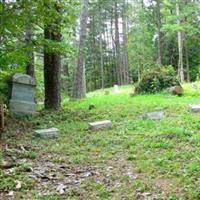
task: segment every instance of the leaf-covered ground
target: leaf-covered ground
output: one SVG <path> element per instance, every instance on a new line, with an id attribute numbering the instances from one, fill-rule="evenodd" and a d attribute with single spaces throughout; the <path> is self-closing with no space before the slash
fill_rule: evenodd
<path id="1" fill-rule="evenodd" d="M 10 117 L 7 121 L 7 130 L 4 136 L 4 140 L 1 144 L 2 152 L 0 175 L 0 199 L 31 199 L 35 200 L 78 199 L 94 200 L 99 199 L 112 199 L 116 200 L 127 199 L 169 199 L 174 200 L 183 199 L 200 200 L 200 191 L 199 187 L 200 181 L 200 114 L 191 111 L 187 105 L 194 104 L 200 104 L 200 92 L 196 86 L 185 85 L 185 94 L 181 97 L 174 96 L 167 94 L 145 95 L 130 97 L 131 87 L 123 87 L 117 95 L 111 92 L 106 96 L 104 90 L 88 94 L 87 99 L 77 102 L 69 102 L 65 100 L 63 104 L 63 110 L 58 113 L 41 112 L 37 118 L 15 119 Z M 35 129 L 54 127 L 60 128 L 61 133 L 58 139 L 50 139 L 46 140 L 34 137 L 33 130 Z M 113 121 L 113 128 L 109 130 L 93 131 L 88 130 L 88 122 L 109 119 Z M 141 116 L 148 111 L 165 111 L 166 118 L 160 121 L 144 120 Z M 95 109 L 88 110 L 89 104 L 95 104 Z"/>

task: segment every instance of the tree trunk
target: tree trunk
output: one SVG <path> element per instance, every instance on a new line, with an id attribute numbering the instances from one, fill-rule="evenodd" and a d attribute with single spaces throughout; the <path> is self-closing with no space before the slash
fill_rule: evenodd
<path id="1" fill-rule="evenodd" d="M 184 41 L 185 55 L 186 66 L 186 70 L 187 82 L 190 82 L 190 70 L 189 61 L 188 54 L 187 39 L 185 33 L 184 35 Z"/>
<path id="2" fill-rule="evenodd" d="M 45 95 L 45 108 L 48 109 L 59 110 L 60 108 L 61 101 L 60 88 L 60 80 L 61 60 L 61 56 L 59 53 L 55 52 L 51 52 L 51 50 L 49 50 L 47 46 L 45 46 L 44 51 L 44 75 Z M 50 26 L 44 28 L 44 38 L 48 40 L 51 40 L 57 42 L 61 42 L 61 37 L 60 30 L 54 27 L 54 29 Z"/>
<path id="3" fill-rule="evenodd" d="M 3 42 L 4 32 L 4 22 L 5 18 L 4 20 L 5 16 L 4 18 L 5 12 L 5 0 L 2 0 L 2 6 L 1 11 L 2 9 L 1 14 L 1 19 L 0 17 L 1 21 L 1 25 L 0 40 L 0 46 Z"/>
<path id="4" fill-rule="evenodd" d="M 183 35 L 182 31 L 178 31 L 177 38 L 178 36 L 178 50 L 179 54 L 178 67 L 178 74 L 181 82 L 185 81 L 184 80 L 184 74 L 183 59 Z M 179 20 L 180 14 L 180 7 L 178 3 L 176 3 L 176 14 L 178 18 L 178 22 L 177 20 L 178 25 L 181 25 L 180 18 Z"/>
<path id="5" fill-rule="evenodd" d="M 25 35 L 25 39 L 27 47 L 28 48 L 27 53 L 28 61 L 26 67 L 26 73 L 32 77 L 35 78 L 35 74 L 34 61 L 34 53 L 32 49 L 33 49 L 32 44 L 33 36 L 33 32 L 31 28 L 29 27 L 27 27 Z"/>
<path id="6" fill-rule="evenodd" d="M 118 8 L 117 2 L 115 2 L 115 11 L 114 9 L 115 13 L 115 41 L 116 57 L 116 62 L 117 66 L 116 67 L 117 77 L 117 81 L 118 85 L 122 85 L 123 83 L 122 71 L 121 66 L 121 59 L 120 46 L 119 31 L 119 23 Z"/>
<path id="7" fill-rule="evenodd" d="M 123 60 L 124 76 L 124 82 L 125 84 L 129 84 L 129 65 L 128 56 L 127 45 L 128 41 L 127 34 L 127 19 L 126 14 L 125 10 L 126 12 L 127 3 L 128 2 L 124 1 L 123 8 L 122 22 L 123 36 Z"/>
<path id="8" fill-rule="evenodd" d="M 88 9 L 89 0 L 82 0 L 83 4 L 83 9 L 82 9 L 80 25 L 79 40 L 79 50 L 78 55 L 77 66 L 75 76 L 74 86 L 73 91 L 73 96 L 72 94 L 73 99 L 80 99 L 85 97 L 86 95 L 85 77 L 84 60 L 84 50 L 86 38 L 87 30 Z"/>
<path id="9" fill-rule="evenodd" d="M 62 67 L 62 76 L 63 74 L 61 81 L 62 79 L 62 88 L 64 92 L 65 95 L 69 95 L 69 84 L 68 80 L 69 76 L 69 71 L 68 64 L 63 64 Z"/>
<path id="10" fill-rule="evenodd" d="M 101 57 L 100 62 L 101 76 L 101 87 L 103 90 L 104 86 L 104 68 L 103 64 L 104 66 L 103 53 L 103 43 L 102 39 L 103 41 L 102 36 L 103 29 L 102 26 L 101 12 L 101 8 L 99 8 L 99 12 L 100 16 L 99 15 L 100 23 L 100 59 Z"/>
<path id="11" fill-rule="evenodd" d="M 162 65 L 163 55 L 162 48 L 163 50 L 162 39 L 162 35 L 161 28 L 162 24 L 161 19 L 161 13 L 160 0 L 156 0 L 157 6 L 157 26 L 158 42 L 158 54 L 157 63 L 160 65 Z"/>
<path id="12" fill-rule="evenodd" d="M 113 83 L 115 83 L 116 84 L 118 80 L 117 67 L 117 60 L 116 51 L 114 37 L 114 33 L 113 28 L 114 30 L 113 26 L 114 28 L 114 11 L 112 8 L 111 13 L 111 18 L 110 27 L 111 25 L 110 32 L 111 36 L 112 52 L 112 58 L 113 74 Z"/>

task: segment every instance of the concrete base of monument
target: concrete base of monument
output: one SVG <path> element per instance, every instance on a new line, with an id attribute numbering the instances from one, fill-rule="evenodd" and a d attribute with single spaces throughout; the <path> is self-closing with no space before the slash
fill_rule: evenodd
<path id="1" fill-rule="evenodd" d="M 33 103 L 24 101 L 12 100 L 11 98 L 10 103 L 10 111 L 14 114 L 18 116 L 24 116 L 29 115 L 33 116 L 38 115 L 38 111 L 37 113 L 36 110 L 37 106 L 36 103 Z"/>

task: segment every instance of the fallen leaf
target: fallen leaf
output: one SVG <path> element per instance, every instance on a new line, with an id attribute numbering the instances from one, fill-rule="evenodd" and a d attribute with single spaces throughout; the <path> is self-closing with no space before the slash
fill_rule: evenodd
<path id="1" fill-rule="evenodd" d="M 20 189 L 22 187 L 21 182 L 17 180 L 18 181 L 14 181 L 17 183 L 16 188 L 16 189 Z"/>
<path id="2" fill-rule="evenodd" d="M 57 188 L 56 190 L 60 193 L 58 194 L 62 194 L 61 195 L 65 193 L 66 186 L 65 186 L 62 184 L 60 184 Z"/>
<path id="3" fill-rule="evenodd" d="M 14 191 L 9 191 L 9 192 L 6 196 L 10 197 L 14 196 Z"/>

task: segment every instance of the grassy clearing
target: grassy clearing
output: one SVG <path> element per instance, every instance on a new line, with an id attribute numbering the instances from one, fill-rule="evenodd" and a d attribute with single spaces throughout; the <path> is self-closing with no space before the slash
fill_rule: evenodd
<path id="1" fill-rule="evenodd" d="M 181 97 L 172 96 L 167 94 L 145 95 L 130 97 L 131 87 L 122 87 L 119 94 L 113 94 L 111 90 L 109 95 L 104 95 L 104 91 L 97 91 L 94 93 L 89 93 L 87 99 L 75 102 L 64 101 L 62 111 L 58 113 L 48 113 L 42 112 L 39 117 L 32 119 L 27 119 L 27 123 L 31 123 L 34 128 L 58 127 L 61 131 L 61 136 L 56 140 L 43 140 L 32 137 L 32 127 L 27 130 L 21 130 L 24 134 L 14 141 L 9 132 L 6 135 L 6 141 L 11 152 L 6 150 L 3 155 L 5 159 L 15 158 L 18 162 L 17 166 L 10 172 L 7 170 L 0 170 L 0 192 L 5 195 L 7 191 L 14 190 L 15 199 L 36 199 L 40 200 L 61 199 L 151 199 L 169 199 L 173 200 L 184 199 L 200 199 L 200 191 L 199 187 L 200 179 L 200 118 L 199 114 L 193 113 L 188 107 L 189 104 L 200 104 L 200 92 L 189 84 L 185 86 L 185 95 Z M 95 132 L 88 130 L 88 122 L 102 119 L 108 119 L 112 120 L 114 125 L 112 129 Z M 158 110 L 164 110 L 166 114 L 166 118 L 160 121 L 144 120 L 141 117 L 144 113 Z M 36 169 L 47 176 L 52 176 L 57 178 L 35 178 L 31 176 Z M 57 188 L 61 183 L 66 186 L 64 194 L 58 194 Z M 22 186 L 20 189 L 16 189 L 16 180 L 22 181 Z M 88 110 L 89 104 L 93 104 L 97 107 L 92 110 Z M 26 149 L 23 151 L 17 151 L 22 145 Z M 19 136 L 23 133 L 17 133 Z M 45 172 L 41 172 L 43 168 Z"/>

